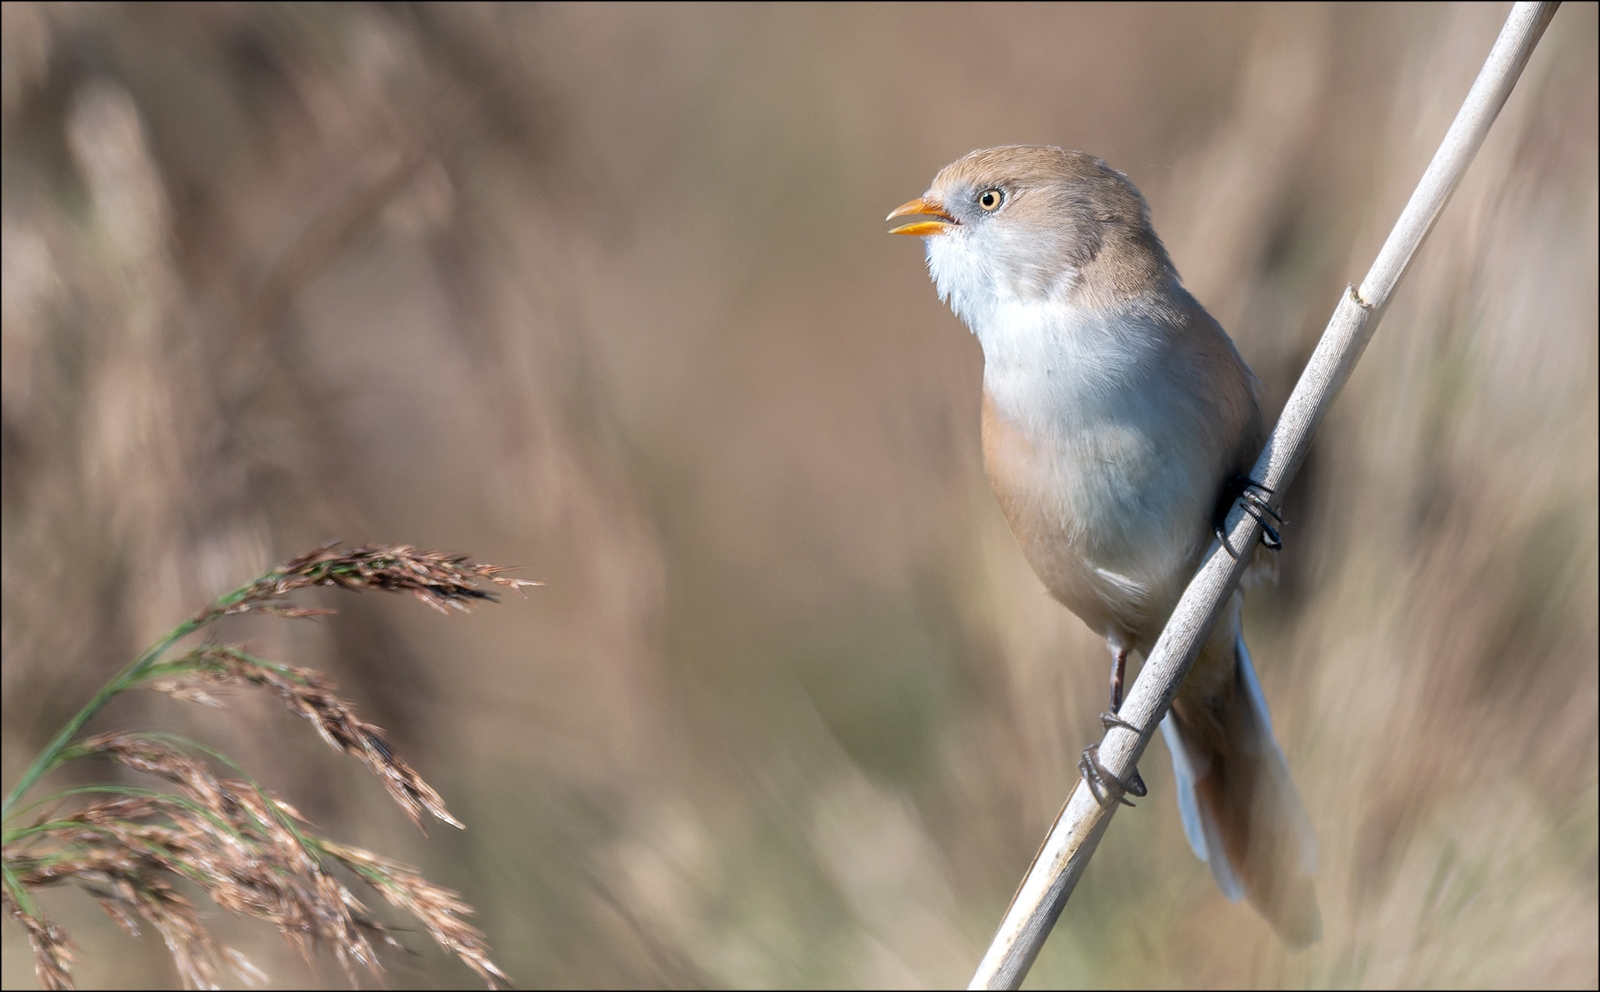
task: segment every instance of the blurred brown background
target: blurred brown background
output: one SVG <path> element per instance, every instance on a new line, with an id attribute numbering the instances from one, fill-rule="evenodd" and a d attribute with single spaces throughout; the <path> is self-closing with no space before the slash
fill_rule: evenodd
<path id="1" fill-rule="evenodd" d="M 119 665 L 210 597 L 332 537 L 469 551 L 548 585 L 468 618 L 441 618 L 411 601 L 328 595 L 338 617 L 228 630 L 273 659 L 326 668 L 469 824 L 422 839 L 370 778 L 269 699 L 238 695 L 223 714 L 148 696 L 123 701 L 94 725 L 179 728 L 229 750 L 331 834 L 415 863 L 476 905 L 498 961 L 522 986 L 963 985 L 1063 796 L 1103 704 L 1106 650 L 1041 589 L 1013 544 L 980 471 L 978 346 L 934 296 L 915 242 L 885 237 L 881 217 L 966 150 L 1006 142 L 1056 143 L 1098 153 L 1142 187 L 1181 272 L 1263 377 L 1274 416 L 1346 282 L 1359 280 L 1454 113 L 1501 24 L 1507 5 L 1342 7 L 5 5 L 3 60 L 4 774 L 8 786 L 48 735 Z M 1597 7 L 1564 5 L 1337 406 L 1291 496 L 1279 586 L 1252 594 L 1246 621 L 1282 741 L 1322 839 L 1323 942 L 1290 954 L 1247 907 L 1228 905 L 1182 839 L 1162 746 L 1143 761 L 1152 798 L 1119 816 L 1033 973 L 1031 985 L 1589 986 L 1600 980 L 1597 952 Z M 83 895 L 64 891 L 44 905 L 80 944 L 84 987 L 175 983 L 158 939 L 126 937 Z M 211 910 L 218 929 L 287 986 L 318 983 L 274 934 Z M 396 987 L 472 984 L 465 969 L 413 932 L 387 978 Z M 4 986 L 34 985 L 21 931 L 5 925 Z"/>

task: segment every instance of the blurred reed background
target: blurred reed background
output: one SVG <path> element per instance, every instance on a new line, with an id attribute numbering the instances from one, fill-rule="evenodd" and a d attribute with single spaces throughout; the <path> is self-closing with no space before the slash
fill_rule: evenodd
<path id="1" fill-rule="evenodd" d="M 880 218 L 962 152 L 1002 142 L 1054 143 L 1096 152 L 1140 185 L 1181 271 L 1263 378 L 1274 416 L 1346 282 L 1359 280 L 1458 106 L 1501 24 L 1507 5 L 1329 7 L 5 5 L 3 62 L 4 774 L 8 786 L 43 741 L 117 666 L 212 596 L 334 536 L 468 551 L 549 585 L 469 618 L 440 618 L 413 603 L 328 594 L 336 618 L 236 627 L 261 655 L 327 669 L 469 825 L 424 841 L 357 764 L 331 754 L 273 700 L 239 695 L 221 715 L 144 693 L 94 724 L 178 728 L 229 750 L 330 834 L 418 864 L 478 907 L 497 961 L 523 986 L 879 986 L 963 984 L 1099 727 L 1105 647 L 1045 594 L 1012 542 L 979 467 L 979 349 L 928 285 L 917 244 L 886 237 Z M 1593 3 L 1564 5 L 1329 420 L 1290 498 L 1280 584 L 1251 595 L 1246 620 L 1282 741 L 1322 839 L 1323 942 L 1289 954 L 1247 907 L 1227 904 L 1182 838 L 1162 747 L 1144 760 L 1152 798 L 1119 816 L 1031 977 L 1043 985 L 1589 986 L 1600 980 L 1597 952 L 1597 18 Z M 162 986 L 177 980 L 158 939 L 123 936 L 84 895 L 63 891 L 44 906 L 80 943 L 83 986 Z M 318 983 L 271 930 L 210 912 L 219 930 L 287 986 Z M 471 974 L 416 933 L 388 976 L 395 986 L 466 985 Z M 4 986 L 32 987 L 31 960 L 19 928 L 4 926 Z"/>

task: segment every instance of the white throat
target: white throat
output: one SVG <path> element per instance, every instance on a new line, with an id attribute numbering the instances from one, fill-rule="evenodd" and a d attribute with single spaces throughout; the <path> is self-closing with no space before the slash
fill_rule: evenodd
<path id="1" fill-rule="evenodd" d="M 924 238 L 927 263 L 940 298 L 981 338 L 995 310 L 1009 304 L 1065 302 L 1079 283 L 1079 271 L 1069 265 L 1048 269 L 1041 265 L 1039 245 L 1023 230 L 989 229 L 983 235 L 959 230 Z"/>
<path id="2" fill-rule="evenodd" d="M 1139 402 L 1133 385 L 1151 373 L 1163 341 L 1162 325 L 1133 307 L 1111 312 L 1089 307 L 1073 300 L 1080 274 L 1069 266 L 1047 279 L 1007 276 L 1016 266 L 996 265 L 995 244 L 973 245 L 970 238 L 958 235 L 927 237 L 927 264 L 940 295 L 978 338 L 985 357 L 984 384 L 990 398 L 1007 418 L 1033 431 L 1056 433 L 1106 415 L 1139 416 L 1126 406 Z"/>

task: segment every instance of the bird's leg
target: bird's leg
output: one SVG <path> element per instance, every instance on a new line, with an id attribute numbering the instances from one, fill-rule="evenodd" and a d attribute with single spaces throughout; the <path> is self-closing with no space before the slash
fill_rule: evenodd
<path id="1" fill-rule="evenodd" d="M 1109 713 L 1114 714 L 1119 711 L 1122 700 L 1127 655 L 1128 651 L 1126 647 L 1113 647 L 1113 660 L 1110 677 L 1110 704 Z"/>
<path id="2" fill-rule="evenodd" d="M 1262 543 L 1272 551 L 1283 547 L 1280 533 L 1267 518 L 1271 518 L 1279 527 L 1284 524 L 1283 518 L 1270 504 L 1265 494 L 1270 495 L 1273 490 L 1245 476 L 1235 476 L 1225 487 L 1214 513 L 1213 522 L 1213 532 L 1226 551 L 1237 560 L 1240 555 L 1231 547 L 1224 529 L 1227 513 L 1235 502 L 1242 502 L 1244 512 L 1251 516 L 1262 527 Z"/>
<path id="3" fill-rule="evenodd" d="M 1127 806 L 1135 805 L 1124 797 L 1123 793 L 1131 793 L 1138 797 L 1145 797 L 1149 792 L 1135 768 L 1127 781 L 1114 777 L 1098 760 L 1098 745 L 1091 745 L 1082 752 L 1078 768 L 1097 800 L 1104 804 L 1110 796 Z M 1117 725 L 1139 734 L 1140 729 L 1116 715 L 1121 706 L 1128 648 L 1113 647 L 1113 659 L 1110 682 L 1111 696 L 1111 709 L 1099 716 L 1106 731 Z M 1114 785 L 1117 791 L 1110 789 Z"/>
<path id="4" fill-rule="evenodd" d="M 1113 647 L 1113 660 L 1110 679 L 1110 709 L 1099 716 L 1104 729 L 1108 730 L 1114 726 L 1119 726 L 1139 734 L 1143 730 L 1118 716 L 1123 697 L 1123 690 L 1128 649 L 1124 647 Z"/>

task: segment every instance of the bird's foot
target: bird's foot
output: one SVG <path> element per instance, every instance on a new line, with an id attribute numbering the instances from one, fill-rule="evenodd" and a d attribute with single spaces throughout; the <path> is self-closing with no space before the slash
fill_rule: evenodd
<path id="1" fill-rule="evenodd" d="M 1098 745 L 1091 745 L 1082 752 L 1078 768 L 1096 801 L 1103 806 L 1112 801 L 1131 807 L 1136 805 L 1126 798 L 1126 794 L 1130 794 L 1143 798 L 1149 793 L 1136 768 L 1126 781 L 1115 776 L 1098 760 Z"/>
<path id="2" fill-rule="evenodd" d="M 1213 522 L 1213 532 L 1225 550 L 1236 560 L 1241 556 L 1232 548 L 1224 529 L 1227 513 L 1235 502 L 1240 502 L 1245 513 L 1252 517 L 1262 527 L 1262 542 L 1268 549 L 1276 551 L 1282 548 L 1283 544 L 1280 534 L 1269 518 L 1279 527 L 1283 526 L 1284 520 L 1272 506 L 1267 498 L 1274 490 L 1245 476 L 1236 476 L 1226 485 Z"/>
<path id="3" fill-rule="evenodd" d="M 1132 731 L 1137 734 L 1143 734 L 1143 729 L 1123 719 L 1114 710 L 1100 713 L 1099 718 L 1104 729 L 1108 731 L 1114 727 L 1119 727 Z"/>

